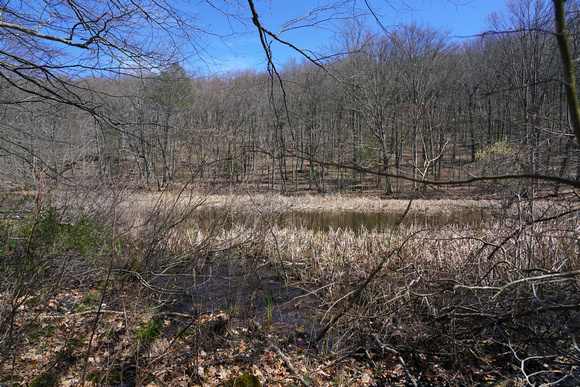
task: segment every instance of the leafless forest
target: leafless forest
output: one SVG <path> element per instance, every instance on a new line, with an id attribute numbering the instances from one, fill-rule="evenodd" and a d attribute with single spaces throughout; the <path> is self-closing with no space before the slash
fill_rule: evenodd
<path id="1" fill-rule="evenodd" d="M 572 386 L 580 384 L 580 262 L 579 258 L 580 110 L 574 88 L 580 50 L 580 9 L 578 1 L 507 0 L 504 8 L 489 16 L 488 32 L 460 40 L 424 23 L 389 27 L 366 1 L 354 7 L 337 2 L 313 10 L 296 24 L 317 26 L 319 14 L 331 12 L 335 37 L 321 53 L 301 52 L 299 42 L 290 42 L 303 58 L 277 65 L 271 60 L 263 68 L 215 75 L 188 65 L 180 46 L 203 52 L 203 36 L 229 33 L 196 27 L 204 15 L 189 15 L 170 1 L 61 1 L 0 2 L 0 385 L 227 385 L 329 385 Z M 288 227 L 279 219 L 311 213 L 391 214 L 393 220 L 373 229 Z M 260 4 L 251 1 L 193 2 L 212 7 L 262 38 L 265 58 L 271 58 L 268 44 L 277 39 L 259 19 Z"/>
<path id="2" fill-rule="evenodd" d="M 520 1 L 513 13 L 492 18 L 494 30 L 526 30 L 518 33 L 491 33 L 459 43 L 451 41 L 445 33 L 428 26 L 410 25 L 379 35 L 356 31 L 357 26 L 347 25 L 336 41 L 337 51 L 349 53 L 335 56 L 318 66 L 306 60 L 286 64 L 274 75 L 254 70 L 212 77 L 195 77 L 175 62 L 158 73 L 74 79 L 58 86 L 67 87 L 72 104 L 65 105 L 44 95 L 49 92 L 37 84 L 13 85 L 5 78 L 3 88 L 2 176 L 5 186 L 36 186 L 41 182 L 96 187 L 122 181 L 137 188 L 158 190 L 183 185 L 195 179 L 195 187 L 220 190 L 243 186 L 255 190 L 335 192 L 370 190 L 409 195 L 414 188 L 400 179 L 371 177 L 361 169 L 436 181 L 461 180 L 474 176 L 508 174 L 542 174 L 576 180 L 579 174 L 578 150 L 569 126 L 565 91 L 561 79 L 562 68 L 555 37 L 548 33 L 554 22 L 548 4 L 519 17 L 526 4 Z M 574 18 L 569 28 L 573 37 L 577 29 Z"/>

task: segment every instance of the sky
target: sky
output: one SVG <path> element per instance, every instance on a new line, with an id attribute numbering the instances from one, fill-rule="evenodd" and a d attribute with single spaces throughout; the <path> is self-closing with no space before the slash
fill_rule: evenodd
<path id="1" fill-rule="evenodd" d="M 504 6 L 504 0 L 367 0 L 383 25 L 387 27 L 410 23 L 414 21 L 443 29 L 448 29 L 452 38 L 456 40 L 461 40 L 486 31 L 486 19 L 493 12 L 499 12 Z M 197 10 L 199 19 L 207 30 L 219 32 L 222 37 L 212 36 L 207 41 L 206 61 L 202 66 L 213 72 L 242 71 L 248 68 L 263 72 L 266 68 L 266 58 L 255 27 L 251 23 L 251 15 L 249 9 L 226 9 L 231 15 L 237 11 L 242 15 L 246 15 L 245 24 L 212 9 L 208 8 Z M 288 20 L 301 18 L 313 11 L 338 2 L 337 0 L 254 0 L 257 13 L 264 27 L 277 34 Z M 318 13 L 317 26 L 313 27 L 311 22 L 303 22 L 303 27 L 281 32 L 280 37 L 301 49 L 319 53 L 333 41 L 334 30 L 344 24 L 344 15 L 328 10 Z M 290 47 L 274 42 L 271 47 L 274 61 L 280 68 L 292 58 L 301 60 L 300 54 Z M 356 7 L 362 11 L 367 11 L 365 0 L 341 1 L 348 8 Z M 373 16 L 368 14 L 367 21 L 373 28 L 378 29 Z M 245 0 L 238 3 L 245 6 Z"/>

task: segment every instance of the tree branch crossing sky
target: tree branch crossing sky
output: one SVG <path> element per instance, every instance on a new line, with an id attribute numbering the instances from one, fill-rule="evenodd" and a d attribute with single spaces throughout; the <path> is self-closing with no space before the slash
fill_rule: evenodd
<path id="1" fill-rule="evenodd" d="M 505 0 L 421 0 L 417 1 L 389 0 L 325 1 L 297 0 L 276 0 L 264 1 L 256 0 L 255 7 L 263 27 L 315 57 L 322 57 L 330 52 L 329 48 L 336 45 L 336 31 L 348 29 L 353 22 L 353 14 L 361 15 L 358 20 L 364 22 L 375 33 L 380 32 L 381 26 L 388 29 L 413 22 L 425 24 L 448 31 L 451 38 L 458 42 L 488 30 L 486 23 L 488 16 L 493 12 L 500 12 L 505 6 Z M 251 21 L 251 13 L 245 1 L 234 2 L 206 3 L 205 7 L 196 9 L 200 3 L 196 5 L 189 3 L 187 11 L 196 13 L 203 27 L 215 34 L 210 37 L 205 49 L 209 59 L 202 67 L 206 67 L 210 72 L 239 71 L 247 69 L 264 70 L 266 65 L 266 58 L 257 30 Z M 276 42 L 271 42 L 271 48 L 274 61 L 277 66 L 281 66 L 293 58 L 299 60 L 301 55 L 292 48 Z"/>

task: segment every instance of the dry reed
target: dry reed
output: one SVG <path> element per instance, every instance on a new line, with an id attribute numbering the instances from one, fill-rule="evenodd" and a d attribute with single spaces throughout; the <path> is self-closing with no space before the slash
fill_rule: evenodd
<path id="1" fill-rule="evenodd" d="M 377 342 L 395 346 L 403 355 L 414 353 L 437 357 L 453 364 L 448 368 L 469 378 L 473 373 L 469 362 L 486 362 L 494 373 L 507 372 L 500 353 L 524 358 L 537 356 L 562 372 L 568 372 L 573 347 L 570 338 L 578 328 L 578 276 L 558 277 L 558 273 L 574 272 L 580 266 L 577 219 L 573 204 L 544 202 L 520 203 L 502 208 L 498 203 L 461 200 L 413 201 L 410 211 L 435 215 L 476 208 L 492 214 L 479 223 L 439 225 L 433 228 L 411 223 L 394 229 L 368 231 L 333 229 L 323 232 L 300 228 L 281 228 L 272 220 L 277 214 L 292 210 L 389 212 L 403 213 L 408 201 L 336 195 L 289 197 L 278 195 L 205 196 L 187 192 L 140 193 L 120 192 L 116 195 L 92 197 L 83 204 L 103 217 L 113 213 L 117 232 L 139 245 L 139 265 L 119 265 L 124 271 L 131 271 L 150 286 L 155 276 L 195 274 L 233 261 L 241 262 L 249 282 L 263 270 L 276 271 L 286 284 L 304 289 L 319 301 L 307 305 L 310 309 L 309 316 L 317 320 L 312 329 L 322 326 L 341 313 L 324 345 L 326 351 L 344 354 L 363 348 L 368 351 L 376 350 Z M 201 226 L 192 213 L 207 208 L 219 209 L 211 226 Z M 228 215 L 241 212 L 247 215 L 243 224 L 228 224 Z M 351 297 L 380 264 L 381 268 L 355 299 Z M 69 209 L 80 205 L 75 199 L 61 197 L 59 203 L 72 203 Z M 428 366 L 418 355 L 412 359 L 415 367 Z M 240 271 L 228 272 L 223 275 L 239 275 Z M 523 367 L 522 373 L 537 371 Z M 536 338 L 538 332 L 545 332 L 541 339 Z M 541 371 L 534 380 L 541 381 Z M 555 318 L 552 311 L 559 311 Z"/>

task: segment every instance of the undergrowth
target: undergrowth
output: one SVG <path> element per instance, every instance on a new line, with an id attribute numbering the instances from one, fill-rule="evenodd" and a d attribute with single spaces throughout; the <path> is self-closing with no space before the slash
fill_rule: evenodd
<path id="1" fill-rule="evenodd" d="M 262 209 L 241 226 L 218 221 L 205 229 L 186 216 L 188 209 L 157 200 L 150 209 L 143 203 L 131 210 L 128 205 L 120 217 L 106 219 L 99 210 L 71 211 L 37 199 L 3 212 L 0 228 L 0 372 L 17 381 L 27 372 L 22 360 L 39 347 L 60 341 L 41 362 L 40 372 L 24 381 L 63 378 L 75 365 L 77 381 L 100 384 L 147 383 L 155 379 L 152 374 L 168 356 L 190 377 L 188 383 L 207 384 L 215 375 L 211 363 L 232 356 L 240 374 L 256 372 L 252 366 L 271 349 L 292 348 L 281 363 L 295 361 L 305 370 L 320 358 L 350 359 L 363 362 L 372 381 L 399 381 L 454 385 L 470 385 L 511 382 L 538 384 L 573 378 L 580 354 L 576 338 L 580 331 L 580 307 L 578 273 L 577 208 L 540 209 L 518 216 L 490 217 L 478 224 L 457 224 L 432 227 L 416 225 L 372 231 L 289 229 L 272 225 L 277 208 Z M 366 378 L 342 373 L 328 376 L 334 380 Z M 294 370 L 294 377 L 315 376 Z M 236 206 L 223 209 L 224 219 Z M 163 377 L 166 383 L 172 380 L 169 371 Z M 223 378 L 235 376 L 222 369 Z M 270 344 L 264 349 L 265 336 Z"/>

